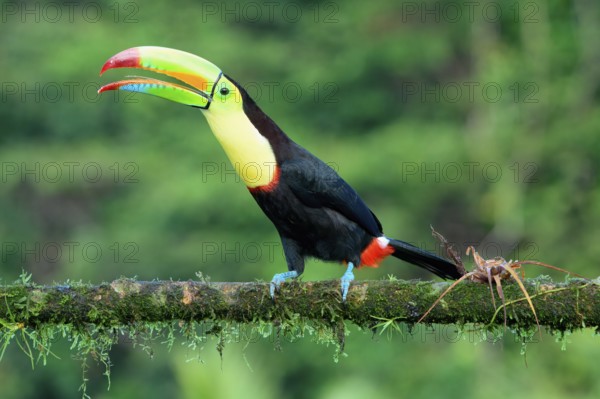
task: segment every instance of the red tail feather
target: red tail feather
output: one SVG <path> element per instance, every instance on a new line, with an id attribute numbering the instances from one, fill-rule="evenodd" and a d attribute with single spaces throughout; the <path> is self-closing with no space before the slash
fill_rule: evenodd
<path id="1" fill-rule="evenodd" d="M 378 267 L 379 263 L 388 256 L 395 252 L 394 248 L 389 245 L 382 248 L 377 238 L 374 238 L 371 242 L 361 254 L 361 261 L 360 266 Z"/>

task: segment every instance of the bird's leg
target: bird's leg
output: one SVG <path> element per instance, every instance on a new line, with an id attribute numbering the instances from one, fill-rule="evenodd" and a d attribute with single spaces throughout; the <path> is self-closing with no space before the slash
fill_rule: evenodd
<path id="1" fill-rule="evenodd" d="M 342 298 L 343 302 L 345 302 L 350 284 L 354 279 L 353 268 L 354 270 L 354 265 L 351 261 L 350 263 L 349 261 L 348 266 L 346 271 L 341 278 L 341 288 Z"/>
<path id="2" fill-rule="evenodd" d="M 272 299 L 274 299 L 275 292 L 276 288 L 278 291 L 280 286 L 286 279 L 290 278 L 294 278 L 298 277 L 298 272 L 294 270 L 286 272 L 275 274 L 272 279 L 270 285 L 270 294 Z"/>

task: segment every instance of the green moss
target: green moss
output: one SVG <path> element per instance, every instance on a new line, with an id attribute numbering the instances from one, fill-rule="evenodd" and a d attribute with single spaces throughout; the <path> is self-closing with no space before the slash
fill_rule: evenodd
<path id="1" fill-rule="evenodd" d="M 230 342 L 253 342 L 259 339 L 268 339 L 278 348 L 283 341 L 306 339 L 333 348 L 334 361 L 343 355 L 348 332 L 346 322 L 351 321 L 363 330 L 392 336 L 412 331 L 414 324 L 449 285 L 445 283 L 389 280 L 356 283 L 352 285 L 347 302 L 342 304 L 338 281 L 311 283 L 292 282 L 284 285 L 274 301 L 270 298 L 267 283 L 251 283 L 237 284 L 201 282 L 143 282 L 122 278 L 111 283 L 94 286 L 80 282 L 50 287 L 35 286 L 28 275 L 23 275 L 16 284 L 0 288 L 0 357 L 9 345 L 15 343 L 31 359 L 32 367 L 52 356 L 51 345 L 58 337 L 71 342 L 71 349 L 82 362 L 83 381 L 82 388 L 85 395 L 85 376 L 90 358 L 104 365 L 105 375 L 110 378 L 109 350 L 123 336 L 129 338 L 134 346 L 152 355 L 152 346 L 160 342 L 170 347 L 179 342 L 200 356 L 204 347 L 210 344 L 221 353 Z M 479 341 L 497 341 L 504 338 L 504 322 L 521 341 L 523 354 L 538 331 L 533 313 L 518 286 L 510 283 L 503 284 L 507 314 L 504 321 L 502 303 L 495 292 L 495 309 L 487 285 L 465 282 L 457 285 L 432 311 L 425 321 L 433 323 L 455 324 L 460 332 L 467 326 L 471 334 L 476 333 Z M 571 329 L 600 325 L 600 304 L 596 303 L 598 285 L 586 280 L 570 280 L 558 285 L 544 279 L 526 280 L 526 286 L 540 318 L 563 346 Z"/>

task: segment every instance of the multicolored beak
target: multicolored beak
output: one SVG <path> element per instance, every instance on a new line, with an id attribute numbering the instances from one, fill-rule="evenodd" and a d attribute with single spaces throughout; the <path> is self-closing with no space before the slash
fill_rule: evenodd
<path id="1" fill-rule="evenodd" d="M 204 109 L 208 109 L 212 101 L 214 91 L 222 75 L 221 70 L 209 61 L 195 55 L 182 51 L 169 48 L 150 46 L 132 48 L 123 51 L 110 58 L 103 66 L 100 75 L 109 69 L 120 68 L 134 68 L 148 70 L 172 77 L 188 85 L 186 86 L 150 78 L 134 76 L 127 79 L 108 84 L 99 89 L 98 93 L 110 90 L 121 90 L 148 94 L 187 105 Z"/>

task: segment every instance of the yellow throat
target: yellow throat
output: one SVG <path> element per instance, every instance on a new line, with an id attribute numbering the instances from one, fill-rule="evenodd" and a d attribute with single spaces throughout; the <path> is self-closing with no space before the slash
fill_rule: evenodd
<path id="1" fill-rule="evenodd" d="M 276 160 L 273 150 L 268 140 L 260 134 L 241 108 L 236 110 L 223 110 L 212 107 L 205 115 L 212 131 L 220 143 L 239 176 L 249 188 L 253 188 L 269 184 L 275 176 Z"/>

